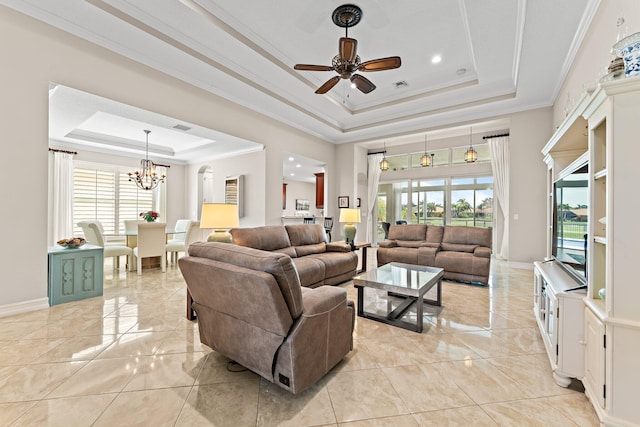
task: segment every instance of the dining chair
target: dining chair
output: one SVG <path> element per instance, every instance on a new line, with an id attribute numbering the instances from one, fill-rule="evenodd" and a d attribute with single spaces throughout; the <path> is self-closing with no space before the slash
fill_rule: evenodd
<path id="1" fill-rule="evenodd" d="M 326 233 L 328 237 L 328 241 L 331 242 L 331 233 L 333 225 L 333 218 L 331 217 L 325 217 L 324 220 L 324 225 L 325 233 Z"/>
<path id="2" fill-rule="evenodd" d="M 134 257 L 136 258 L 137 268 L 137 274 L 142 275 L 142 259 L 149 257 L 161 257 L 161 268 L 163 273 L 166 272 L 166 252 L 165 248 L 166 242 L 166 223 L 144 223 L 138 224 L 137 245 L 133 250 Z"/>
<path id="3" fill-rule="evenodd" d="M 182 252 L 186 253 L 190 244 L 196 241 L 200 238 L 200 222 L 186 219 L 182 219 L 177 221 L 174 229 L 176 232 L 173 239 L 169 240 L 166 245 L 166 252 L 171 253 L 171 263 L 176 263 L 178 258 L 178 253 Z"/>
<path id="4" fill-rule="evenodd" d="M 111 244 L 105 245 L 105 240 L 101 225 L 98 221 L 82 221 L 77 224 L 82 228 L 86 241 L 91 244 L 98 246 L 103 247 L 103 254 L 104 258 L 113 257 L 113 268 L 119 268 L 120 264 L 119 259 L 120 256 L 127 256 L 128 271 L 132 271 L 133 261 L 129 258 L 133 256 L 133 250 L 125 245 Z"/>
<path id="5" fill-rule="evenodd" d="M 306 224 L 314 224 L 315 222 L 315 217 L 304 217 L 303 219 L 303 223 Z"/>
<path id="6" fill-rule="evenodd" d="M 137 230 L 138 224 L 146 222 L 143 220 L 135 219 L 133 220 L 123 220 L 124 225 L 125 229 L 125 235 L 135 235 L 137 234 Z"/>

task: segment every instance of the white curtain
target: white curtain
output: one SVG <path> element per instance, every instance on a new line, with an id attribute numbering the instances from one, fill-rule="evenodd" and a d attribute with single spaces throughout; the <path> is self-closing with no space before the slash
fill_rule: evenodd
<path id="1" fill-rule="evenodd" d="M 374 211 L 376 204 L 379 184 L 381 172 L 379 164 L 383 157 L 383 153 L 370 155 L 368 157 L 368 185 L 367 210 L 368 214 L 367 217 L 366 240 L 368 242 L 373 242 L 377 231 L 377 212 Z"/>
<path id="2" fill-rule="evenodd" d="M 52 227 L 52 235 L 54 242 L 65 238 L 69 238 L 73 237 L 73 200 L 74 186 L 73 163 L 73 154 L 61 152 L 53 152 L 53 189 L 52 212 L 53 216 Z"/>
<path id="3" fill-rule="evenodd" d="M 502 231 L 494 251 L 496 258 L 501 259 L 508 259 L 509 255 L 509 171 L 510 167 L 509 156 L 509 136 L 493 138 L 487 139 L 491 155 L 491 163 L 493 171 L 494 185 L 494 195 L 497 200 L 497 205 L 503 217 L 503 224 Z M 498 219 L 497 214 L 494 218 Z"/>
<path id="4" fill-rule="evenodd" d="M 159 216 L 158 221 L 162 222 L 167 223 L 166 210 L 166 187 L 169 180 L 168 174 L 169 168 L 162 166 L 156 166 L 156 172 L 158 176 L 166 175 L 165 183 L 159 183 L 156 188 L 153 189 L 153 211 L 158 212 Z"/>

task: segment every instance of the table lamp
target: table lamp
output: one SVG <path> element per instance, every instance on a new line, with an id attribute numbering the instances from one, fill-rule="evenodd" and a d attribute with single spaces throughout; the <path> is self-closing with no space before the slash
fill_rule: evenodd
<path id="1" fill-rule="evenodd" d="M 215 203 L 204 203 L 202 207 L 200 224 L 200 228 L 214 230 L 208 237 L 208 241 L 212 242 L 231 243 L 232 237 L 228 230 L 239 226 L 238 205 Z"/>
<path id="2" fill-rule="evenodd" d="M 340 211 L 339 222 L 345 223 L 344 228 L 344 235 L 347 243 L 353 245 L 355 241 L 356 229 L 355 223 L 360 223 L 360 209 L 356 208 L 341 208 Z"/>

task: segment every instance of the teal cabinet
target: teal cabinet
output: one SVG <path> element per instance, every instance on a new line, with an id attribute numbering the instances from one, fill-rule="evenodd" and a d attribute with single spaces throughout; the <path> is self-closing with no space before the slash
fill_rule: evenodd
<path id="1" fill-rule="evenodd" d="M 48 293 L 50 306 L 97 296 L 103 295 L 103 248 L 98 246 L 86 244 L 80 248 L 66 249 L 59 247 L 51 247 L 48 251 Z"/>

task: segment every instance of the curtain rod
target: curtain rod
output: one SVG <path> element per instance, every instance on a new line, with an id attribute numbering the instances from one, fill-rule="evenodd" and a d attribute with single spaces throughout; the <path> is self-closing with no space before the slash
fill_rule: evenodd
<path id="1" fill-rule="evenodd" d="M 48 148 L 48 151 L 55 152 L 60 152 L 75 155 L 79 154 L 78 153 L 74 151 L 70 151 L 58 149 Z"/>
<path id="2" fill-rule="evenodd" d="M 386 150 L 383 151 L 371 152 L 366 155 L 385 154 L 386 154 Z"/>
<path id="3" fill-rule="evenodd" d="M 502 137 L 509 136 L 511 135 L 508 133 L 504 133 L 506 134 L 491 135 L 487 136 L 483 136 L 482 139 L 486 139 Z"/>

